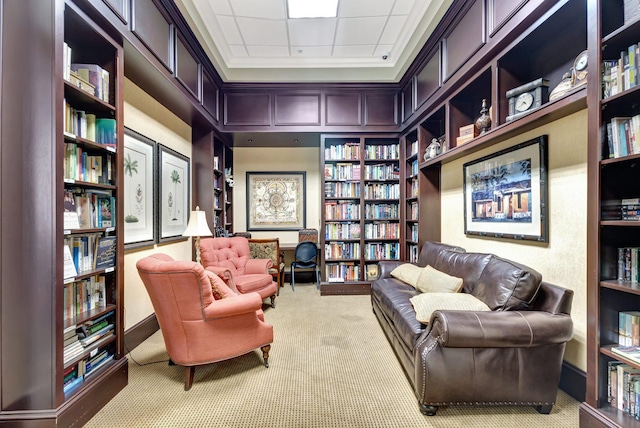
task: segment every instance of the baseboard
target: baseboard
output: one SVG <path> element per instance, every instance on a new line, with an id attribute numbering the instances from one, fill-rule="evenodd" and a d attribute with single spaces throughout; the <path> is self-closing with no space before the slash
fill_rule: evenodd
<path id="1" fill-rule="evenodd" d="M 130 352 L 152 335 L 160 328 L 156 318 L 155 313 L 153 313 L 145 319 L 125 331 L 125 337 L 124 337 L 126 352 Z"/>
<path id="2" fill-rule="evenodd" d="M 563 363 L 559 388 L 577 401 L 584 403 L 586 394 L 586 373 L 570 363 L 563 361 Z"/>

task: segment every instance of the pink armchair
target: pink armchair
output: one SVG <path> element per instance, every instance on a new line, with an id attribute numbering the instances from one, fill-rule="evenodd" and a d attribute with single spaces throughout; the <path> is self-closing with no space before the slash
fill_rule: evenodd
<path id="1" fill-rule="evenodd" d="M 247 237 L 229 237 L 203 238 L 200 245 L 202 265 L 205 269 L 216 273 L 227 281 L 229 285 L 236 293 L 241 294 L 253 292 L 259 293 L 262 299 L 269 297 L 271 301 L 271 306 L 275 308 L 275 299 L 278 289 L 277 285 L 269 271 L 273 264 L 272 259 L 251 259 L 249 244 Z"/>
<path id="2" fill-rule="evenodd" d="M 200 264 L 190 261 L 175 261 L 168 255 L 159 253 L 143 258 L 137 262 L 137 269 L 151 299 L 170 359 L 174 363 L 185 367 L 185 390 L 189 390 L 193 382 L 195 366 L 212 363 L 236 357 L 248 353 L 257 348 L 262 349 L 264 364 L 268 368 L 268 355 L 273 338 L 273 327 L 265 322 L 262 310 L 262 301 L 258 293 L 236 294 L 216 275 L 205 270 Z"/>

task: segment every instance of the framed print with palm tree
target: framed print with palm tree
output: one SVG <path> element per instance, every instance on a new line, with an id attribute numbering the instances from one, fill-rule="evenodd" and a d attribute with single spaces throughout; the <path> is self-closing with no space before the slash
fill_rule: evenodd
<path id="1" fill-rule="evenodd" d="M 165 242 L 189 239 L 182 236 L 188 224 L 189 207 L 190 171 L 190 160 L 185 156 L 163 145 L 158 142 L 158 182 L 159 186 L 158 205 L 158 242 Z"/>
<path id="2" fill-rule="evenodd" d="M 470 235 L 548 242 L 547 210 L 547 136 L 543 135 L 515 146 L 464 164 L 464 182 L 465 234 Z"/>
<path id="3" fill-rule="evenodd" d="M 148 138 L 130 129 L 125 127 L 124 144 L 124 241 L 126 249 L 150 245 L 154 245 L 156 235 L 154 202 L 156 198 L 155 189 L 155 176 L 156 143 Z"/>

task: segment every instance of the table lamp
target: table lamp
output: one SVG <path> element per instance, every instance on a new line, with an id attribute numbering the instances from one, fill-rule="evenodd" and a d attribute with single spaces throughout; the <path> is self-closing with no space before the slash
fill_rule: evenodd
<path id="1" fill-rule="evenodd" d="M 186 229 L 183 234 L 183 236 L 191 237 L 195 237 L 196 259 L 196 263 L 201 263 L 200 250 L 200 236 L 211 236 L 213 235 L 207 223 L 205 211 L 200 211 L 198 205 L 195 211 L 191 211 L 191 215 Z"/>

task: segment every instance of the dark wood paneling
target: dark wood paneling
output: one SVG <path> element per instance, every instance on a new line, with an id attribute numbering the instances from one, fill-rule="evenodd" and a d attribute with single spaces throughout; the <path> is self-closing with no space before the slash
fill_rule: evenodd
<path id="1" fill-rule="evenodd" d="M 362 123 L 362 99 L 361 94 L 326 94 L 326 125 L 347 125 L 360 126 Z"/>
<path id="2" fill-rule="evenodd" d="M 440 48 L 438 47 L 421 71 L 416 74 L 416 106 L 419 107 L 441 86 L 440 66 L 441 62 Z"/>
<path id="3" fill-rule="evenodd" d="M 454 27 L 452 31 L 444 38 L 443 48 L 444 80 L 448 79 L 466 61 L 485 43 L 485 38 L 483 8 L 483 0 L 476 0 L 463 17 Z"/>
<path id="4" fill-rule="evenodd" d="M 488 0 L 488 7 L 489 10 L 488 15 L 488 23 L 489 33 L 492 35 L 504 25 L 528 0 L 515 1 L 513 0 Z"/>
<path id="5" fill-rule="evenodd" d="M 365 94 L 365 126 L 398 126 L 397 101 L 397 95 L 393 93 L 387 94 Z"/>
<path id="6" fill-rule="evenodd" d="M 186 46 L 179 34 L 176 38 L 176 51 L 175 76 L 182 85 L 198 100 L 200 100 L 199 82 L 200 80 L 200 64 L 194 57 L 191 52 Z"/>
<path id="7" fill-rule="evenodd" d="M 133 0 L 132 31 L 158 59 L 168 70 L 172 71 L 173 33 L 173 25 L 169 19 L 158 8 L 152 0 Z"/>
<path id="8" fill-rule="evenodd" d="M 281 95 L 275 94 L 275 125 L 320 125 L 321 107 L 321 98 L 320 94 L 297 95 Z"/>
<path id="9" fill-rule="evenodd" d="M 206 72 L 202 72 L 202 104 L 205 109 L 211 114 L 214 120 L 219 121 L 219 89 L 212 78 L 210 78 Z"/>
<path id="10" fill-rule="evenodd" d="M 414 110 L 413 95 L 414 79 L 412 79 L 403 89 L 401 94 L 402 98 L 402 121 L 405 122 L 409 118 L 410 118 Z"/>
<path id="11" fill-rule="evenodd" d="M 226 93 L 224 96 L 224 125 L 256 125 L 263 126 L 271 124 L 271 94 L 239 93 Z"/>
<path id="12" fill-rule="evenodd" d="M 103 0 L 104 2 L 114 13 L 124 24 L 128 24 L 129 6 L 129 0 Z"/>

